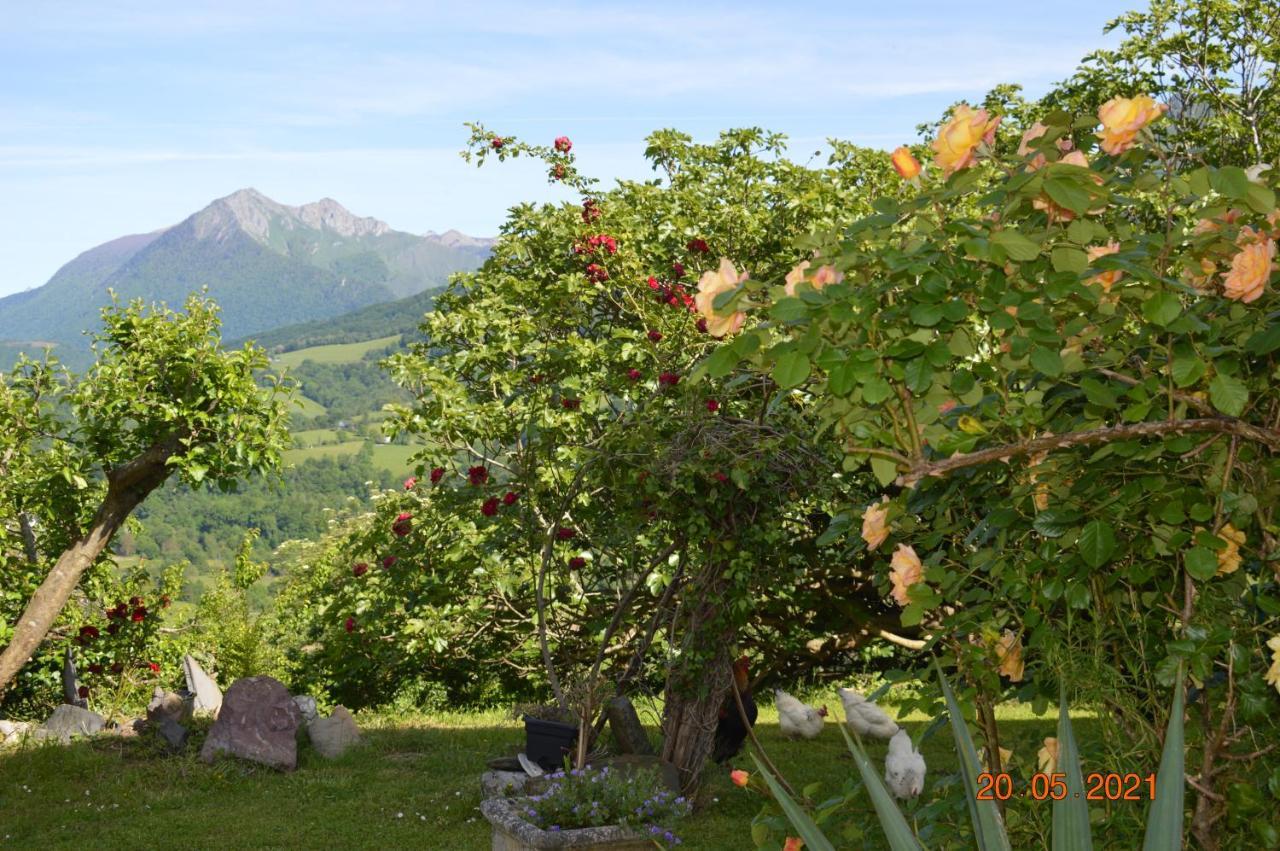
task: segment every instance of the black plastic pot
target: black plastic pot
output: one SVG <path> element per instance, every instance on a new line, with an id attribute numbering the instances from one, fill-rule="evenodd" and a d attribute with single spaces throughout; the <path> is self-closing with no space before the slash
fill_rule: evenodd
<path id="1" fill-rule="evenodd" d="M 526 747 L 525 752 L 528 758 L 546 770 L 553 771 L 564 767 L 566 755 L 570 755 L 575 747 L 578 735 L 578 729 L 575 725 L 523 716 L 526 732 Z"/>

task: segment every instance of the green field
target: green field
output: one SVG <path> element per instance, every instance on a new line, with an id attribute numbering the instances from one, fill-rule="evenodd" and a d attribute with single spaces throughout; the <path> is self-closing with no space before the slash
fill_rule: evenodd
<path id="1" fill-rule="evenodd" d="M 399 334 L 356 343 L 317 346 L 296 350 L 279 355 L 271 359 L 275 367 L 296 367 L 308 359 L 320 363 L 347 363 L 361 360 L 366 353 L 384 348 L 398 340 Z"/>
<path id="2" fill-rule="evenodd" d="M 325 407 L 319 403 L 301 394 L 296 394 L 293 398 L 292 404 L 290 408 L 290 412 L 293 416 L 308 418 L 323 415 L 326 411 Z"/>
<path id="3" fill-rule="evenodd" d="M 309 429 L 292 432 L 292 437 L 296 448 L 303 449 L 340 443 L 338 432 L 334 429 L 320 428 L 318 429 Z"/>
<path id="4" fill-rule="evenodd" d="M 375 464 L 395 475 L 408 475 L 411 471 L 409 460 L 411 456 L 423 448 L 419 445 L 406 445 L 373 443 L 373 457 Z M 288 450 L 283 454 L 287 464 L 297 464 L 311 458 L 335 457 L 354 454 L 367 444 L 367 441 L 357 439 L 334 443 L 301 447 Z M 310 430 L 317 432 L 330 430 Z"/>

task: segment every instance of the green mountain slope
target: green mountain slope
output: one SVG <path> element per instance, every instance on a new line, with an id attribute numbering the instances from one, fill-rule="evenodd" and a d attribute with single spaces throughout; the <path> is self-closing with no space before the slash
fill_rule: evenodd
<path id="1" fill-rule="evenodd" d="M 443 292 L 443 288 L 433 288 L 407 298 L 373 305 L 337 317 L 292 325 L 253 335 L 253 339 L 271 353 L 278 354 L 317 346 L 356 343 L 396 335 L 415 334 L 424 314 L 432 310 L 436 296 Z"/>

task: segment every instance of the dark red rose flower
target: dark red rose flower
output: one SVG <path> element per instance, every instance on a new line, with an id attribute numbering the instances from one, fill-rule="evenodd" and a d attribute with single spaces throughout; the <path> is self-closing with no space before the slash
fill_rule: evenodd
<path id="1" fill-rule="evenodd" d="M 496 150 L 502 148 L 505 142 L 504 138 L 498 137 L 493 137 L 491 141 L 491 146 Z"/>
<path id="2" fill-rule="evenodd" d="M 708 411 L 713 413 L 719 410 L 720 405 L 718 401 L 714 399 L 708 399 L 706 402 L 706 407 Z"/>
<path id="3" fill-rule="evenodd" d="M 658 381 L 661 386 L 674 386 L 678 384 L 680 380 L 680 376 L 671 372 L 664 372 L 660 374 Z"/>
<path id="4" fill-rule="evenodd" d="M 495 516 L 499 507 L 499 499 L 496 497 L 491 497 L 482 504 L 481 509 L 482 514 L 489 517 Z"/>
<path id="5" fill-rule="evenodd" d="M 88 668 L 89 672 L 96 675 L 104 673 L 104 665 L 95 663 L 89 665 Z"/>
<path id="6" fill-rule="evenodd" d="M 97 627 L 90 625 L 84 625 L 79 628 L 79 637 L 83 639 L 90 640 L 95 639 L 100 637 L 100 632 Z"/>
<path id="7" fill-rule="evenodd" d="M 399 558 L 393 555 L 389 555 L 384 558 L 381 563 L 383 568 L 389 568 L 396 564 Z"/>
<path id="8" fill-rule="evenodd" d="M 576 398 L 563 398 L 561 401 L 561 406 L 565 409 L 575 411 L 580 410 L 581 400 Z"/>
<path id="9" fill-rule="evenodd" d="M 489 479 L 489 474 L 486 468 L 481 465 L 469 467 L 468 473 L 468 477 L 471 484 L 476 486 L 483 485 Z"/>
<path id="10" fill-rule="evenodd" d="M 580 570 L 586 566 L 586 559 L 579 556 L 569 558 L 568 564 L 571 569 Z"/>
<path id="11" fill-rule="evenodd" d="M 502 501 L 504 505 L 509 506 L 513 505 L 519 498 L 519 494 L 513 491 L 509 491 L 503 496 Z"/>
<path id="12" fill-rule="evenodd" d="M 347 617 L 344 623 L 344 626 L 347 633 L 351 633 L 355 631 L 356 625 L 356 620 L 352 617 Z"/>
<path id="13" fill-rule="evenodd" d="M 416 477 L 411 476 L 405 480 L 404 485 L 404 490 L 412 490 L 416 485 L 417 481 Z"/>
<path id="14" fill-rule="evenodd" d="M 392 530 L 395 535 L 399 537 L 403 537 L 409 534 L 412 528 L 412 515 L 406 512 L 398 515 L 392 526 Z"/>
<path id="15" fill-rule="evenodd" d="M 628 379 L 634 382 L 639 380 L 642 376 L 641 371 L 635 368 L 631 368 L 633 369 L 628 370 L 627 375 Z"/>
<path id="16" fill-rule="evenodd" d="M 602 213 L 597 203 L 594 199 L 584 199 L 582 206 L 582 211 L 581 215 L 583 222 L 590 223 L 601 217 Z"/>
<path id="17" fill-rule="evenodd" d="M 151 672 L 156 673 L 160 673 L 161 667 L 158 663 L 154 662 L 155 661 L 147 663 L 147 666 Z"/>
<path id="18" fill-rule="evenodd" d="M 145 606 L 138 606 L 132 611 L 130 618 L 133 622 L 142 622 L 147 617 L 147 610 Z"/>
<path id="19" fill-rule="evenodd" d="M 609 275 L 608 270 L 598 264 L 592 263 L 587 266 L 585 272 L 587 278 L 594 283 L 601 283 L 609 279 Z"/>
<path id="20" fill-rule="evenodd" d="M 140 597 L 134 596 L 129 599 L 128 604 L 131 607 L 137 607 L 141 605 L 143 601 Z"/>
<path id="21" fill-rule="evenodd" d="M 430 476 L 430 480 L 432 484 L 438 483 L 442 478 L 445 473 L 445 469 L 442 467 L 437 467 L 432 469 Z"/>
<path id="22" fill-rule="evenodd" d="M 554 142 L 554 147 L 556 151 L 563 153 L 569 152 L 573 147 L 571 140 L 566 136 L 558 136 Z"/>
<path id="23" fill-rule="evenodd" d="M 724 473 L 720 471 L 718 471 L 713 474 L 713 477 L 717 482 L 722 483 L 726 482 L 728 480 L 728 476 Z"/>
<path id="24" fill-rule="evenodd" d="M 674 277 L 678 279 L 683 277 L 685 274 L 685 267 L 679 262 L 677 261 L 672 263 L 672 270 Z"/>
<path id="25" fill-rule="evenodd" d="M 86 686 L 80 686 L 78 690 L 78 696 L 82 699 L 87 699 L 90 694 L 90 689 Z"/>
<path id="26" fill-rule="evenodd" d="M 118 675 L 122 673 L 124 668 L 122 663 L 116 662 L 111 665 L 110 670 L 112 674 Z"/>
<path id="27" fill-rule="evenodd" d="M 647 285 L 651 290 L 655 290 L 659 289 L 660 284 L 656 278 L 650 275 L 647 279 Z"/>
<path id="28" fill-rule="evenodd" d="M 704 239 L 696 238 L 688 242 L 686 247 L 689 252 L 705 253 L 709 252 L 709 245 Z"/>
<path id="29" fill-rule="evenodd" d="M 570 540 L 576 537 L 576 530 L 568 527 L 557 527 L 556 536 L 559 540 Z"/>
<path id="30" fill-rule="evenodd" d="M 708 326 L 707 322 L 705 318 L 700 318 L 697 322 L 695 326 L 699 332 L 708 333 Z"/>
<path id="31" fill-rule="evenodd" d="M 353 568 L 353 574 L 355 577 L 359 577 L 365 574 L 369 568 L 369 564 L 361 562 L 354 565 Z"/>
<path id="32" fill-rule="evenodd" d="M 557 163 L 551 168 L 551 175 L 554 180 L 563 180 L 566 174 L 566 169 L 563 164 Z"/>
<path id="33" fill-rule="evenodd" d="M 107 631 L 109 635 L 113 635 L 117 634 L 120 628 L 120 624 L 116 622 L 113 622 L 107 625 Z"/>
<path id="34" fill-rule="evenodd" d="M 651 330 L 646 333 L 648 337 L 652 342 L 657 343 L 663 339 L 663 334 L 659 331 L 655 330 Z"/>
<path id="35" fill-rule="evenodd" d="M 111 619 L 122 619 L 126 617 L 128 613 L 128 611 L 124 603 L 119 603 L 114 607 L 107 611 L 107 617 Z"/>

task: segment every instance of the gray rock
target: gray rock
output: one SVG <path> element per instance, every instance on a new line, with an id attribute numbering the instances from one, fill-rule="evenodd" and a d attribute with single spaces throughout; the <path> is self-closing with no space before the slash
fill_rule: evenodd
<path id="1" fill-rule="evenodd" d="M 197 713 L 207 713 L 217 716 L 223 701 L 223 694 L 212 677 L 207 674 L 193 657 L 186 655 L 183 661 L 183 667 L 187 685 L 187 691 L 194 695 L 193 710 Z"/>
<path id="2" fill-rule="evenodd" d="M 32 726 L 29 722 L 4 720 L 0 720 L 0 743 L 11 742 L 17 742 L 30 730 Z"/>
<path id="3" fill-rule="evenodd" d="M 62 681 L 64 693 L 64 703 L 81 708 L 87 708 L 87 700 L 78 696 L 78 674 L 74 658 L 74 650 L 68 646 L 65 651 L 64 665 L 62 672 Z"/>
<path id="4" fill-rule="evenodd" d="M 181 750 L 186 746 L 189 736 L 189 730 L 172 718 L 166 717 L 158 723 L 157 734 L 168 744 L 171 749 L 177 751 Z"/>
<path id="5" fill-rule="evenodd" d="M 296 769 L 297 757 L 296 734 L 302 719 L 300 710 L 285 687 L 276 679 L 265 675 L 238 680 L 230 686 L 222 700 L 221 707 L 202 748 L 200 758 L 211 763 L 219 754 L 224 753 L 286 771 Z"/>
<path id="6" fill-rule="evenodd" d="M 620 753 L 627 754 L 653 755 L 655 751 L 633 705 L 629 699 L 623 696 L 617 696 L 610 700 L 607 706 L 607 713 L 609 724 Z"/>
<path id="7" fill-rule="evenodd" d="M 351 713 L 345 707 L 337 706 L 328 718 L 316 718 L 306 726 L 313 746 L 320 755 L 330 759 L 339 757 L 351 746 L 359 742 L 360 732 Z"/>
<path id="8" fill-rule="evenodd" d="M 101 731 L 105 723 L 105 719 L 101 715 L 80 707 L 68 704 L 59 705 L 41 727 L 50 736 L 59 738 L 65 741 L 77 736 L 93 735 Z"/>
<path id="9" fill-rule="evenodd" d="M 180 725 L 189 723 L 194 713 L 194 695 L 168 692 L 158 687 L 154 691 L 152 700 L 148 705 L 146 713 L 147 721 L 153 725 L 159 726 L 166 720 L 171 720 Z"/>
<path id="10" fill-rule="evenodd" d="M 524 794 L 535 794 L 545 787 L 546 780 L 531 777 L 523 771 L 513 772 L 509 771 L 487 770 L 481 776 L 482 799 L 498 797 L 507 797 Z"/>
<path id="11" fill-rule="evenodd" d="M 302 713 L 303 717 L 306 722 L 310 722 L 318 719 L 318 710 L 316 701 L 313 697 L 305 695 L 298 695 L 293 698 Z"/>

